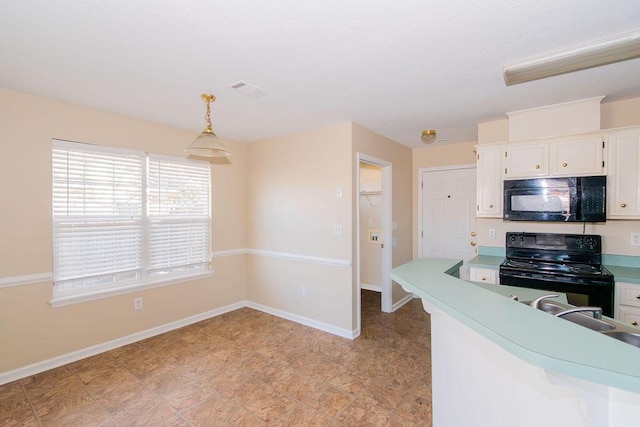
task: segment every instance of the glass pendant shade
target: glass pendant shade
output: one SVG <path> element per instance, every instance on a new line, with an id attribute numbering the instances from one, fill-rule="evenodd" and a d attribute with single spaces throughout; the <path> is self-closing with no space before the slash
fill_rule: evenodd
<path id="1" fill-rule="evenodd" d="M 202 94 L 201 96 L 206 104 L 206 113 L 205 117 L 207 125 L 201 133 L 185 150 L 188 155 L 213 158 L 228 157 L 230 154 L 225 148 L 220 140 L 213 131 L 210 116 L 210 103 L 216 100 L 215 96 L 208 94 Z"/>
<path id="2" fill-rule="evenodd" d="M 228 157 L 230 154 L 225 148 L 219 138 L 216 136 L 211 127 L 207 127 L 202 132 L 187 148 L 186 152 L 190 155 L 202 157 Z"/>

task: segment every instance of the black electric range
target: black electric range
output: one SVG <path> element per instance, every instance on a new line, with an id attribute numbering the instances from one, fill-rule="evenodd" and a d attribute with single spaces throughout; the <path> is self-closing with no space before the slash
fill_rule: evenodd
<path id="1" fill-rule="evenodd" d="M 499 269 L 500 285 L 506 285 L 566 293 L 570 304 L 581 306 L 597 306 L 602 308 L 604 315 L 613 317 L 614 277 L 601 263 L 602 258 L 601 251 L 602 247 L 601 236 L 597 235 L 556 234 L 548 233 L 521 233 L 507 232 L 506 237 L 506 258 Z"/>

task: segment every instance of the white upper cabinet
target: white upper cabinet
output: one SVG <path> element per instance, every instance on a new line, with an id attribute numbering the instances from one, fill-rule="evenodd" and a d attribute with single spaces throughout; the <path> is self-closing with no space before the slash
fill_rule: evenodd
<path id="1" fill-rule="evenodd" d="M 550 163 L 551 167 L 550 174 L 557 176 L 578 176 L 601 175 L 605 174 L 605 137 L 602 135 L 595 135 L 586 137 L 574 138 L 563 140 L 557 140 L 550 142 Z"/>
<path id="2" fill-rule="evenodd" d="M 477 167 L 476 171 L 477 175 L 476 212 L 476 217 L 502 217 L 502 169 L 503 145 L 476 145 L 477 159 Z"/>
<path id="3" fill-rule="evenodd" d="M 601 133 L 573 137 L 551 138 L 529 142 L 506 143 L 505 177 L 510 179 L 529 178 L 552 176 L 581 176 L 602 175 L 606 174 L 605 136 Z"/>
<path id="4" fill-rule="evenodd" d="M 549 142 L 538 143 L 540 142 L 532 143 L 524 142 L 522 143 L 509 143 L 506 145 L 505 168 L 505 176 L 509 178 L 523 178 L 545 176 L 549 174 Z"/>
<path id="5" fill-rule="evenodd" d="M 640 128 L 632 128 L 624 130 L 609 132 L 609 160 L 607 184 L 607 190 L 608 208 L 607 217 L 614 219 L 640 219 Z"/>

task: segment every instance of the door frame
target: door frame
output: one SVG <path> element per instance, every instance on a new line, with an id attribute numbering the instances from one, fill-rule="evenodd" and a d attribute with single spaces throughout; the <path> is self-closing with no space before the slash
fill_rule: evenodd
<path id="1" fill-rule="evenodd" d="M 418 182 L 417 186 L 418 192 L 418 236 L 417 234 L 418 242 L 418 258 L 423 258 L 423 222 L 422 220 L 423 216 L 422 207 L 423 203 L 422 196 L 423 190 L 422 177 L 423 173 L 468 169 L 476 169 L 476 163 L 471 164 L 467 164 L 448 166 L 421 168 L 418 169 Z"/>
<path id="2" fill-rule="evenodd" d="M 380 167 L 382 174 L 382 216 L 381 221 L 382 243 L 384 246 L 381 256 L 381 297 L 382 301 L 381 306 L 381 311 L 389 313 L 393 311 L 392 290 L 392 281 L 390 275 L 392 264 L 392 166 L 391 162 L 358 152 L 356 158 L 357 163 L 356 208 L 357 225 L 356 230 L 356 284 L 357 318 L 358 330 L 361 330 L 361 250 L 360 239 L 362 231 L 360 221 L 360 166 L 361 162 L 372 164 Z"/>

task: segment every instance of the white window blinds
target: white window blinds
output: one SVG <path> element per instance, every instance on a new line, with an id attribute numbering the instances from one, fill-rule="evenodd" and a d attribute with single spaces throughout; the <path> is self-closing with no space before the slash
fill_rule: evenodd
<path id="1" fill-rule="evenodd" d="M 201 270 L 208 267 L 210 256 L 210 208 L 211 204 L 209 188 L 211 180 L 209 165 L 189 161 L 150 155 L 148 163 L 148 176 L 147 180 L 149 229 L 148 238 L 149 257 L 148 270 L 150 274 L 160 274 L 178 271 Z"/>
<path id="2" fill-rule="evenodd" d="M 178 276 L 208 270 L 210 249 L 210 169 L 208 163 L 156 156 L 148 156 L 142 152 L 101 147 L 64 141 L 54 140 L 52 153 L 53 165 L 53 241 L 55 294 L 61 296 L 146 283 L 160 276 Z"/>

